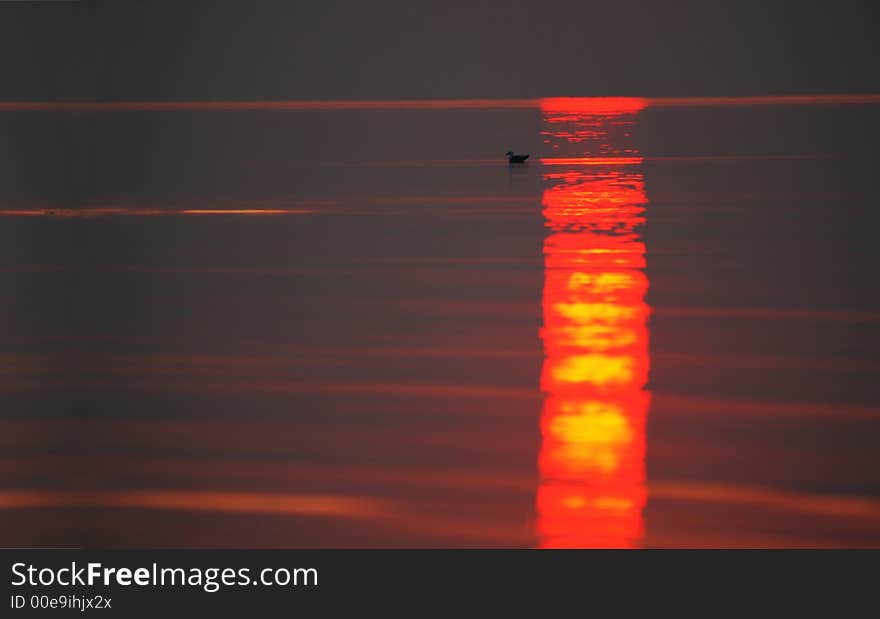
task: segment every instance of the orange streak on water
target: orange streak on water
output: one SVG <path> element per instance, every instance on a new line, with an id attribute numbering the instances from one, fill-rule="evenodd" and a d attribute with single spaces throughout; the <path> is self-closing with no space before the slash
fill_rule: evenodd
<path id="1" fill-rule="evenodd" d="M 775 95 L 740 97 L 702 97 L 652 98 L 647 100 L 647 105 L 652 108 L 663 107 L 715 107 L 722 106 L 811 105 L 868 104 L 880 104 L 880 94 L 844 94 L 824 95 L 814 94 L 812 95 Z"/>
<path id="2" fill-rule="evenodd" d="M 296 110 L 387 110 L 422 109 L 431 110 L 454 109 L 528 109 L 537 107 L 537 100 L 531 99 L 438 99 L 432 100 L 403 99 L 399 100 L 336 100 L 217 101 L 97 101 L 45 102 L 0 102 L 0 111 L 211 111 L 236 111 L 259 110 L 273 111 Z"/>
<path id="3" fill-rule="evenodd" d="M 0 216 L 45 216 L 48 212 L 44 210 L 35 210 L 13 209 L 4 209 L 0 211 Z"/>
<path id="4" fill-rule="evenodd" d="M 732 97 L 670 97 L 648 98 L 622 97 L 553 97 L 538 99 L 414 99 L 388 100 L 266 100 L 242 101 L 0 101 L 0 111 L 78 111 L 89 112 L 112 111 L 232 111 L 361 110 L 406 110 L 539 109 L 546 113 L 597 114 L 633 114 L 646 108 L 722 106 L 880 104 L 880 94 L 805 94 Z"/>
<path id="5" fill-rule="evenodd" d="M 336 516 L 344 517 L 371 517 L 380 515 L 387 510 L 380 501 L 343 496 L 269 493 L 219 492 L 188 490 L 140 490 L 97 492 L 52 491 L 26 490 L 22 491 L 0 491 L 0 509 L 66 508 L 73 507 L 90 507 L 162 509 L 194 511 L 237 512 L 272 514 Z"/>
<path id="6" fill-rule="evenodd" d="M 563 165 L 570 166 L 574 165 L 591 166 L 622 165 L 633 165 L 642 163 L 642 157 L 583 157 L 579 158 L 542 158 L 540 160 L 543 165 Z"/>
<path id="7" fill-rule="evenodd" d="M 637 113 L 646 107 L 647 100 L 642 98 L 628 97 L 551 97 L 540 99 L 540 107 L 547 120 L 554 122 L 559 120 L 552 118 L 546 118 L 546 115 L 560 115 L 566 118 L 578 117 L 582 120 L 588 120 L 588 116 L 601 115 L 608 115 L 617 116 Z"/>
<path id="8" fill-rule="evenodd" d="M 315 212 L 307 209 L 186 209 L 178 212 L 185 215 L 264 215 L 287 214 L 305 214 Z"/>
<path id="9" fill-rule="evenodd" d="M 44 209 L 0 209 L 0 216 L 38 216 L 68 218 L 86 218 L 108 216 L 168 216 L 191 215 L 295 215 L 316 213 L 314 209 L 165 209 L 130 207 L 105 207 L 93 208 L 85 207 L 83 208 Z"/>

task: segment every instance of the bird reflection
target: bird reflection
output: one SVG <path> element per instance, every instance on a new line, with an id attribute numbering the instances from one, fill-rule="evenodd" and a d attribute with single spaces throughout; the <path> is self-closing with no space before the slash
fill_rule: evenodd
<path id="1" fill-rule="evenodd" d="M 545 355 L 541 382 L 545 397 L 541 419 L 542 444 L 539 459 L 540 483 L 537 494 L 537 533 L 539 546 L 548 548 L 633 547 L 639 545 L 644 527 L 642 512 L 645 502 L 645 422 L 650 393 L 645 389 L 649 369 L 645 261 L 645 247 L 639 235 L 647 203 L 638 153 L 630 146 L 636 115 L 645 106 L 642 99 L 621 99 L 548 99 L 543 101 L 544 141 L 553 156 L 542 160 L 544 171 L 543 213 L 549 233 L 544 242 L 543 339 Z"/>

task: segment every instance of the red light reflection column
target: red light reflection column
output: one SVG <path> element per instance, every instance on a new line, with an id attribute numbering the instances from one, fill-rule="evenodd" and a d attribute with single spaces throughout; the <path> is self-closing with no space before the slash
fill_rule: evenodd
<path id="1" fill-rule="evenodd" d="M 645 263 L 645 247 L 637 230 L 644 221 L 646 200 L 640 156 L 628 146 L 637 113 L 645 106 L 641 99 L 545 99 L 542 103 L 545 142 L 555 155 L 542 160 L 544 171 L 543 213 L 550 232 L 544 243 L 543 339 L 545 354 L 541 385 L 546 395 L 541 418 L 542 444 L 539 459 L 540 484 L 537 495 L 537 531 L 540 547 L 633 547 L 639 544 L 644 528 L 642 512 L 646 500 L 645 479 L 645 423 L 650 397 L 645 388 L 649 368 Z"/>

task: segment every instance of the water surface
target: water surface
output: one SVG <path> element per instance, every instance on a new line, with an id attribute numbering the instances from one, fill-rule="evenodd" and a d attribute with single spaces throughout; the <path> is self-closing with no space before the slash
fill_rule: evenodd
<path id="1" fill-rule="evenodd" d="M 872 98 L 821 98 L 737 100 L 550 99 L 539 101 L 210 106 L 4 107 L 0 204 L 0 520 L 3 545 L 279 547 L 398 546 L 436 547 L 875 546 L 880 542 L 880 359 L 880 299 L 876 291 L 874 151 L 880 114 Z M 528 165 L 509 168 L 502 154 L 509 149 L 532 153 Z"/>

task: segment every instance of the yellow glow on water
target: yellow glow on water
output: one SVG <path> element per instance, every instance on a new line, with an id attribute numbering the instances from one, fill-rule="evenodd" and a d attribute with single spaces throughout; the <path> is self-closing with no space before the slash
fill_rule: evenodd
<path id="1" fill-rule="evenodd" d="M 626 356 L 616 356 L 598 353 L 583 355 L 577 355 L 564 358 L 552 369 L 552 376 L 556 381 L 572 383 L 590 383 L 598 385 L 604 385 L 610 383 L 625 383 L 633 379 L 633 358 Z"/>
<path id="2" fill-rule="evenodd" d="M 570 414 L 559 415 L 550 422 L 548 430 L 549 437 L 563 445 L 562 457 L 581 469 L 596 470 L 606 474 L 615 471 L 620 465 L 620 447 L 632 441 L 633 432 L 623 412 L 616 406 L 601 402 L 578 403 L 570 407 L 576 409 Z"/>
<path id="3" fill-rule="evenodd" d="M 603 496 L 596 499 L 595 503 L 596 507 L 603 510 L 625 512 L 633 507 L 633 502 L 631 499 L 623 497 Z"/>
<path id="4" fill-rule="evenodd" d="M 590 349 L 594 351 L 604 351 L 614 348 L 623 348 L 636 343 L 638 335 L 635 330 L 606 325 L 583 325 L 579 326 L 565 326 L 553 330 L 554 336 L 562 346 Z"/>
<path id="5" fill-rule="evenodd" d="M 568 286 L 570 290 L 586 289 L 595 294 L 611 293 L 617 291 L 625 290 L 634 284 L 636 277 L 629 273 L 593 273 L 575 272 L 569 277 Z"/>
<path id="6" fill-rule="evenodd" d="M 563 505 L 568 508 L 573 509 L 579 509 L 585 506 L 588 503 L 584 497 L 576 495 L 572 495 L 563 499 Z"/>
<path id="7" fill-rule="evenodd" d="M 561 302 L 554 305 L 554 309 L 565 318 L 577 324 L 590 324 L 596 321 L 610 323 L 627 321 L 635 316 L 635 308 L 608 303 Z"/>

